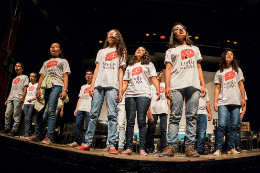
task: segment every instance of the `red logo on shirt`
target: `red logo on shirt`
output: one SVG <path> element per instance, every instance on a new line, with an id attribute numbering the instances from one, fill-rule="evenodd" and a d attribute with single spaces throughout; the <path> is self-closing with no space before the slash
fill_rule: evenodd
<path id="1" fill-rule="evenodd" d="M 28 91 L 32 91 L 36 88 L 34 86 L 30 86 L 28 90 Z"/>
<path id="2" fill-rule="evenodd" d="M 14 84 L 18 84 L 20 80 L 20 78 L 18 78 L 14 80 Z"/>
<path id="3" fill-rule="evenodd" d="M 194 51 L 191 49 L 185 49 L 181 51 L 181 58 L 182 60 L 186 59 L 191 58 L 195 55 Z"/>
<path id="4" fill-rule="evenodd" d="M 112 51 L 114 52 L 107 53 L 105 57 L 105 61 L 111 61 L 117 58 L 118 54 L 116 51 Z"/>
<path id="5" fill-rule="evenodd" d="M 160 87 L 160 93 L 165 93 L 165 88 L 161 86 Z"/>
<path id="6" fill-rule="evenodd" d="M 84 90 L 84 94 L 89 94 L 90 87 L 89 87 Z"/>
<path id="7" fill-rule="evenodd" d="M 137 67 L 133 69 L 132 72 L 132 76 L 138 75 L 142 73 L 142 67 Z"/>
<path id="8" fill-rule="evenodd" d="M 233 71 L 229 71 L 231 72 L 227 72 L 225 75 L 225 81 L 232 79 L 235 77 L 235 72 Z"/>
<path id="9" fill-rule="evenodd" d="M 47 63 L 47 69 L 51 67 L 53 67 L 57 65 L 58 63 L 58 61 L 54 60 L 50 61 Z"/>

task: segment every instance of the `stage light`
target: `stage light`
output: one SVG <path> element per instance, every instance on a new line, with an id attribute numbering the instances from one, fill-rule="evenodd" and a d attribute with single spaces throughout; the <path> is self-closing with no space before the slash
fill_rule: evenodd
<path id="1" fill-rule="evenodd" d="M 237 42 L 235 41 L 232 43 L 237 44 Z"/>
<path id="2" fill-rule="evenodd" d="M 191 37 L 193 36 L 188 36 Z"/>
<path id="3" fill-rule="evenodd" d="M 99 43 L 102 43 L 102 41 L 99 41 Z"/>
<path id="4" fill-rule="evenodd" d="M 156 33 L 153 33 L 153 35 L 156 35 Z"/>
<path id="5" fill-rule="evenodd" d="M 230 40 L 227 40 L 227 42 L 230 42 Z"/>
<path id="6" fill-rule="evenodd" d="M 200 38 L 197 36 L 195 36 L 195 39 L 198 40 Z"/>
<path id="7" fill-rule="evenodd" d="M 163 35 L 160 36 L 161 39 L 165 39 L 165 36 Z"/>
<path id="8" fill-rule="evenodd" d="M 146 33 L 147 38 L 149 35 L 149 33 Z"/>

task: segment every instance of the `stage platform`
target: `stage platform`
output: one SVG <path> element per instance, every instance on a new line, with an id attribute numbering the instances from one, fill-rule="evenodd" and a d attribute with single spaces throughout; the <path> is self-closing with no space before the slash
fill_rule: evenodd
<path id="1" fill-rule="evenodd" d="M 174 157 L 160 157 L 156 154 L 145 156 L 141 156 L 138 154 L 133 153 L 133 155 L 122 155 L 124 154 L 113 155 L 100 149 L 91 149 L 91 151 L 86 151 L 78 150 L 74 148 L 56 144 L 52 145 L 48 145 L 40 143 L 28 141 L 17 137 L 11 137 L 0 133 L 0 169 L 5 170 L 10 169 L 10 172 L 18 171 L 19 172 L 59 172 L 73 172 L 77 171 L 86 172 L 224 172 L 260 172 L 260 149 L 256 149 L 249 151 L 242 152 L 241 154 L 223 154 L 216 157 L 211 154 L 198 157 L 186 157 L 185 155 L 176 153 Z"/>

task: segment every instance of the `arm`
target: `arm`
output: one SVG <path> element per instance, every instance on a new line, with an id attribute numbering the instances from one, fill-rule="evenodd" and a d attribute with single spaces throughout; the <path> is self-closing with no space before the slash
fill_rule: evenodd
<path id="1" fill-rule="evenodd" d="M 170 109 L 170 101 L 171 100 L 167 99 L 167 103 Z"/>
<path id="2" fill-rule="evenodd" d="M 209 102 L 206 103 L 206 108 L 208 112 L 208 120 L 209 122 L 212 118 L 212 116 Z"/>
<path id="3" fill-rule="evenodd" d="M 5 103 L 5 105 L 7 105 L 9 97 L 10 97 L 11 91 L 10 91 L 7 99 Z"/>
<path id="4" fill-rule="evenodd" d="M 125 80 L 123 83 L 122 96 L 124 94 L 128 86 L 129 82 L 128 80 Z"/>
<path id="5" fill-rule="evenodd" d="M 167 63 L 166 65 L 165 76 L 165 89 L 166 87 L 165 92 L 165 94 L 166 98 L 172 100 L 172 96 L 170 86 L 171 73 L 172 65 L 171 63 Z"/>
<path id="6" fill-rule="evenodd" d="M 97 62 L 96 67 L 97 68 L 95 68 L 93 77 L 90 88 L 89 93 L 92 98 L 94 95 L 94 86 L 97 75 L 99 69 L 99 65 Z"/>
<path id="7" fill-rule="evenodd" d="M 247 102 L 245 100 L 245 105 L 242 109 L 242 112 L 239 114 L 241 114 L 240 119 L 242 120 L 245 114 L 246 110 Z"/>
<path id="8" fill-rule="evenodd" d="M 202 70 L 201 66 L 200 61 L 197 61 L 197 66 L 199 77 L 200 82 L 201 86 L 201 95 L 202 97 L 205 96 L 206 92 L 204 79 Z"/>
<path id="9" fill-rule="evenodd" d="M 64 89 L 69 89 L 68 88 L 68 73 L 64 73 L 63 75 L 64 83 Z M 63 90 L 61 94 L 60 95 L 61 100 L 65 100 L 67 95 L 67 91 L 65 90 Z"/>
<path id="10" fill-rule="evenodd" d="M 37 99 L 36 98 L 36 97 L 33 98 L 26 101 L 31 102 Z"/>
<path id="11" fill-rule="evenodd" d="M 64 103 L 63 106 L 61 108 L 60 117 L 63 117 L 64 113 Z"/>
<path id="12" fill-rule="evenodd" d="M 40 92 L 42 82 L 44 78 L 44 74 L 41 74 L 40 78 L 39 79 L 37 90 L 36 96 L 39 100 L 41 97 L 41 90 Z"/>
<path id="13" fill-rule="evenodd" d="M 118 102 L 119 104 L 122 100 L 122 95 L 123 81 L 123 69 L 124 68 L 120 67 L 118 73 L 119 87 Z"/>
<path id="14" fill-rule="evenodd" d="M 245 91 L 243 81 L 239 81 L 239 83 L 238 83 L 240 91 L 242 96 L 241 105 L 242 109 L 245 105 Z"/>
<path id="15" fill-rule="evenodd" d="M 151 111 L 151 103 L 148 109 L 147 117 L 149 122 L 152 124 L 154 123 L 154 119 L 152 114 Z"/>
<path id="16" fill-rule="evenodd" d="M 151 77 L 152 81 L 152 82 L 156 89 L 156 93 L 158 97 L 157 97 L 156 101 L 160 100 L 160 86 L 159 82 L 155 76 L 153 76 Z"/>
<path id="17" fill-rule="evenodd" d="M 217 113 L 218 111 L 218 103 L 217 102 L 220 90 L 220 84 L 216 84 L 214 95 L 214 108 Z"/>
<path id="18" fill-rule="evenodd" d="M 78 115 L 77 114 L 78 107 L 81 101 L 82 97 L 81 96 L 78 100 L 76 108 L 74 112 L 74 116 Z"/>
<path id="19" fill-rule="evenodd" d="M 24 86 L 23 97 L 21 98 L 19 103 L 24 103 L 25 98 L 27 93 L 27 90 L 28 86 L 26 86 L 28 85 Z"/>

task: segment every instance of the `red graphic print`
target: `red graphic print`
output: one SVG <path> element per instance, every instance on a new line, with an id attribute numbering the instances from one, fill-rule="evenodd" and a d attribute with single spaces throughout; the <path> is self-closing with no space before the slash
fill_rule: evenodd
<path id="1" fill-rule="evenodd" d="M 182 60 L 186 59 L 191 58 L 195 55 L 194 51 L 191 49 L 185 49 L 181 51 L 181 58 Z"/>
<path id="2" fill-rule="evenodd" d="M 225 81 L 232 79 L 235 77 L 235 72 L 233 71 L 229 72 L 228 71 L 225 75 Z"/>
<path id="3" fill-rule="evenodd" d="M 107 53 L 105 57 L 105 61 L 111 61 L 117 58 L 118 54 L 116 51 L 112 51 L 114 52 Z"/>
<path id="4" fill-rule="evenodd" d="M 161 86 L 160 87 L 160 93 L 165 93 L 165 88 Z"/>
<path id="5" fill-rule="evenodd" d="M 88 87 L 84 90 L 84 94 L 89 94 L 90 87 Z"/>
<path id="6" fill-rule="evenodd" d="M 58 61 L 54 60 L 50 61 L 47 63 L 47 69 L 51 67 L 53 67 L 57 65 L 58 63 Z"/>
<path id="7" fill-rule="evenodd" d="M 28 90 L 28 91 L 32 91 L 36 88 L 34 86 L 30 86 Z"/>
<path id="8" fill-rule="evenodd" d="M 132 72 L 132 76 L 138 75 L 142 73 L 142 67 L 137 67 L 133 69 Z"/>
<path id="9" fill-rule="evenodd" d="M 20 78 L 18 78 L 14 80 L 14 84 L 18 84 L 20 80 Z"/>

